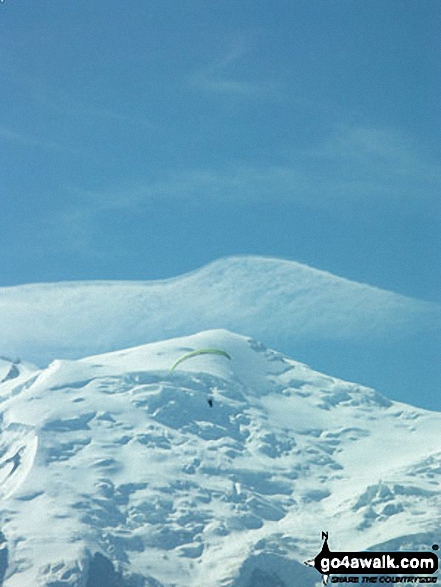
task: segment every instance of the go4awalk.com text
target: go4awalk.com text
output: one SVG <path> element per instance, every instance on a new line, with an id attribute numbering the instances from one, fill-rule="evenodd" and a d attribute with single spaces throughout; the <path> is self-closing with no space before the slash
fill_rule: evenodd
<path id="1" fill-rule="evenodd" d="M 338 576 L 333 576 L 330 581 L 331 583 L 338 584 L 360 584 L 365 585 L 376 584 L 380 585 L 411 584 L 433 584 L 437 583 L 437 577 L 420 577 L 416 576 L 412 577 L 402 576 L 404 577 L 396 576 L 379 576 L 381 577 L 373 576 L 352 577 Z"/>

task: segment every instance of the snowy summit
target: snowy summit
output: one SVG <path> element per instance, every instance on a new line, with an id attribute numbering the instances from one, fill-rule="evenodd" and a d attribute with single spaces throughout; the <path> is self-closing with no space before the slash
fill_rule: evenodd
<path id="1" fill-rule="evenodd" d="M 0 362 L 0 405 L 2 424 L 0 440 L 0 489 L 1 497 L 0 586 L 9 587 L 313 587 L 321 581 L 319 573 L 303 564 L 319 551 L 322 530 L 329 531 L 334 550 L 423 550 L 439 540 L 441 449 L 439 435 L 441 415 L 391 401 L 371 389 L 323 375 L 251 339 L 222 330 L 211 331 L 78 360 L 57 360 L 44 369 L 4 359 Z M 229 356 L 212 353 L 197 355 L 169 370 L 183 354 L 203 348 L 219 348 Z"/>

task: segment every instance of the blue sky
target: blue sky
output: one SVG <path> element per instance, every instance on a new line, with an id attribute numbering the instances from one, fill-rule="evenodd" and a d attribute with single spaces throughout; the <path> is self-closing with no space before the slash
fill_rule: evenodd
<path id="1" fill-rule="evenodd" d="M 2 216 L 0 285 L 78 279 L 153 279 L 175 276 L 222 256 L 247 253 L 274 256 L 300 261 L 345 277 L 428 300 L 440 301 L 441 73 L 440 0 L 280 0 L 276 3 L 262 0 L 125 0 L 4 0 L 0 5 L 0 192 Z"/>

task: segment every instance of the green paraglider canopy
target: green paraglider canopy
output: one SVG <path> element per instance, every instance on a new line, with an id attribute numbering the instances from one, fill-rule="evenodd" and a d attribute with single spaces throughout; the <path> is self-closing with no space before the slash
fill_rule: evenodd
<path id="1" fill-rule="evenodd" d="M 193 357 L 203 354 L 215 354 L 223 356 L 231 361 L 231 356 L 226 352 L 222 350 L 214 348 L 208 348 L 206 349 L 200 349 L 189 352 L 180 357 L 172 366 L 170 369 L 170 372 L 173 373 L 177 366 L 184 361 Z"/>

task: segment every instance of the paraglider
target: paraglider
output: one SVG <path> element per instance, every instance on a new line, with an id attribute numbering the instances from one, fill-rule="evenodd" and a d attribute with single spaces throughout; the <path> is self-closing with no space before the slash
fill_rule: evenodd
<path id="1" fill-rule="evenodd" d="M 172 366 L 170 369 L 170 373 L 173 373 L 177 366 L 181 363 L 196 356 L 204 354 L 214 354 L 219 355 L 231 360 L 231 356 L 227 352 L 220 349 L 212 348 L 207 348 L 205 349 L 200 349 L 189 352 L 180 357 Z M 213 398 L 209 397 L 207 400 L 209 406 L 213 408 Z"/>
<path id="2" fill-rule="evenodd" d="M 223 356 L 230 360 L 231 360 L 231 356 L 225 351 L 219 349 L 213 348 L 209 348 L 205 349 L 200 349 L 189 352 L 182 356 L 174 363 L 170 369 L 170 372 L 173 373 L 177 366 L 184 361 L 193 357 L 203 354 L 215 354 Z"/>

